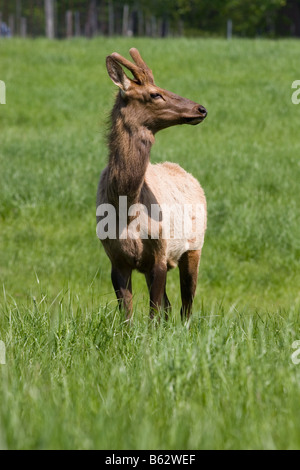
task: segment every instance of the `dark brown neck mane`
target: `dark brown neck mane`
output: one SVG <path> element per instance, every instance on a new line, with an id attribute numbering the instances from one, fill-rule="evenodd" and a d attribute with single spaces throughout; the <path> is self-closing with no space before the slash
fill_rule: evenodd
<path id="1" fill-rule="evenodd" d="M 109 159 L 108 168 L 109 174 L 108 179 L 108 198 L 115 205 L 118 201 L 119 196 L 127 196 L 130 205 L 139 201 L 140 192 L 144 182 L 145 175 L 150 159 L 150 152 L 154 139 L 154 135 L 148 128 L 135 124 L 136 120 L 132 114 L 134 111 L 126 102 L 119 92 L 111 114 L 111 127 L 108 138 L 109 152 Z"/>

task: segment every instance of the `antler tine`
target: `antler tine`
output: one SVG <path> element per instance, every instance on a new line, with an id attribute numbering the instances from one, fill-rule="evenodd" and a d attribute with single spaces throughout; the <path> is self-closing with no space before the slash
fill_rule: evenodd
<path id="1" fill-rule="evenodd" d="M 139 67 L 128 60 L 119 54 L 115 52 L 111 54 L 111 57 L 131 71 L 136 78 L 138 78 L 137 76 L 139 72 Z"/>
<path id="2" fill-rule="evenodd" d="M 152 71 L 147 65 L 142 58 L 139 52 L 136 48 L 131 48 L 130 51 L 129 50 L 131 56 L 137 65 L 139 67 L 146 73 L 148 80 L 150 83 L 154 84 L 154 79 Z"/>
<path id="3" fill-rule="evenodd" d="M 111 54 L 112 58 L 132 72 L 133 75 L 140 84 L 145 84 L 150 82 L 150 83 L 154 84 L 154 80 L 152 72 L 143 60 L 140 55 L 137 49 L 133 48 L 129 50 L 131 56 L 135 62 L 135 64 L 131 62 L 119 54 L 115 52 Z"/>

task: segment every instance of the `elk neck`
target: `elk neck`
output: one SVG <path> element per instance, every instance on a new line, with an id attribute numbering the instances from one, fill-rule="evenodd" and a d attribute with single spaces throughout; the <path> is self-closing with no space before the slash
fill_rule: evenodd
<path id="1" fill-rule="evenodd" d="M 139 202 L 139 195 L 144 182 L 145 174 L 150 161 L 150 151 L 155 139 L 153 133 L 147 128 L 139 124 L 139 120 L 132 104 L 128 104 L 119 92 L 111 114 L 111 126 L 108 138 L 109 153 L 108 174 L 108 198 L 113 204 L 117 204 L 120 196 L 127 196 L 129 205 Z"/>

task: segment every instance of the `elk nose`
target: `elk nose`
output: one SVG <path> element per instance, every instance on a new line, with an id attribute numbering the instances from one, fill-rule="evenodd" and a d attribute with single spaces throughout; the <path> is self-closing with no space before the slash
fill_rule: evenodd
<path id="1" fill-rule="evenodd" d="M 207 112 L 206 108 L 201 105 L 198 107 L 198 111 L 204 116 L 202 117 L 206 117 L 207 116 Z"/>

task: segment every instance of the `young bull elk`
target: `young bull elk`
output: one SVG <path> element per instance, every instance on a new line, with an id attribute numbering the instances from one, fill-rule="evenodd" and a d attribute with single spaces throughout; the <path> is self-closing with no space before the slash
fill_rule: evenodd
<path id="1" fill-rule="evenodd" d="M 157 131 L 179 124 L 200 124 L 208 113 L 203 106 L 165 90 L 155 85 L 152 72 L 141 57 L 137 49 L 131 48 L 130 53 L 134 64 L 117 53 L 110 54 L 105 61 L 110 79 L 120 88 L 111 115 L 111 127 L 108 140 L 109 150 L 109 162 L 100 177 L 97 196 L 97 233 L 112 264 L 111 277 L 120 308 L 125 310 L 128 320 L 132 314 L 132 287 L 131 280 L 132 270 L 136 269 L 145 275 L 150 295 L 150 317 L 160 310 L 164 310 L 166 316 L 171 307 L 166 292 L 166 284 L 167 270 L 179 266 L 182 304 L 181 311 L 182 318 L 190 316 L 196 288 L 200 258 L 206 227 L 206 200 L 203 190 L 196 179 L 176 164 L 167 162 L 154 165 L 150 164 L 150 151 Z M 115 215 L 115 231 L 112 236 L 99 235 L 98 228 L 99 224 L 103 226 L 111 206 Z M 183 221 L 184 228 L 189 227 L 180 238 L 173 235 L 182 223 L 181 213 L 185 213 Z M 133 74 L 133 79 L 128 77 L 121 66 L 125 67 Z M 121 208 L 124 198 L 129 208 L 128 212 Z M 202 217 L 196 216 L 196 207 L 202 208 Z M 159 208 L 153 216 L 152 207 Z M 173 207 L 172 218 L 167 211 Z M 129 225 L 134 225 L 133 236 Z M 184 209 L 188 208 L 187 216 Z"/>

